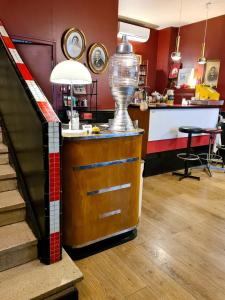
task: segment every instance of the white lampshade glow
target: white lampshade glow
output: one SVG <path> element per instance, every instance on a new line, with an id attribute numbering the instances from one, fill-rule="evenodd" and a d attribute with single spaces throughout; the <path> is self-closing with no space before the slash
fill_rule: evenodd
<path id="1" fill-rule="evenodd" d="M 181 58 L 181 53 L 177 51 L 173 52 L 171 54 L 171 59 L 174 61 L 179 61 Z"/>
<path id="2" fill-rule="evenodd" d="M 198 64 L 206 64 L 207 60 L 204 56 L 203 57 L 199 57 L 198 62 Z"/>
<path id="3" fill-rule="evenodd" d="M 84 65 L 79 62 L 72 60 L 67 60 L 59 63 L 55 66 L 51 73 L 50 80 L 53 83 L 57 84 L 76 85 L 82 85 L 91 84 L 92 80 L 91 75 L 89 71 Z"/>

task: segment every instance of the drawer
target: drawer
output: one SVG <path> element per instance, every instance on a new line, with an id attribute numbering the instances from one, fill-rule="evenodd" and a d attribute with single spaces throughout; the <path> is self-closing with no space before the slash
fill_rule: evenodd
<path id="1" fill-rule="evenodd" d="M 70 195 L 63 193 L 64 197 L 63 202 L 64 207 L 63 211 L 67 211 L 67 217 L 73 220 L 70 224 L 72 230 L 67 231 L 65 226 L 64 242 L 73 246 L 85 244 L 89 242 L 123 230 L 135 226 L 138 220 L 138 201 L 139 187 L 140 165 L 140 160 L 133 162 L 87 170 L 75 170 L 71 179 L 71 185 L 72 189 L 66 188 L 66 190 L 70 190 Z"/>
<path id="2" fill-rule="evenodd" d="M 130 137 L 122 138 L 90 140 L 86 140 L 71 142 L 65 142 L 63 146 L 63 152 L 66 153 L 66 156 L 63 155 L 63 161 L 65 165 L 69 157 L 70 165 L 79 167 L 80 166 L 91 164 L 99 162 L 104 162 L 133 157 L 139 157 L 141 152 L 141 142 L 142 136 L 132 136 Z"/>

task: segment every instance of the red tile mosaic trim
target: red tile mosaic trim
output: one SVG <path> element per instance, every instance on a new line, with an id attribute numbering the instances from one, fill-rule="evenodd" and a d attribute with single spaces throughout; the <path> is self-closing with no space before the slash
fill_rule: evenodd
<path id="1" fill-rule="evenodd" d="M 60 236 L 59 232 L 54 233 L 50 234 L 50 263 L 52 263 L 56 262 L 60 260 L 60 246 L 59 248 L 60 242 Z"/>

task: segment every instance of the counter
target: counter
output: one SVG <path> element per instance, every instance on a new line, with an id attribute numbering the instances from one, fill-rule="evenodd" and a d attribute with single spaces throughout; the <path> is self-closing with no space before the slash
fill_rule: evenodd
<path id="1" fill-rule="evenodd" d="M 143 137 L 142 148 L 142 158 L 147 160 L 152 157 L 159 158 L 158 161 L 159 164 L 166 164 L 165 160 L 173 158 L 176 158 L 176 154 L 178 152 L 186 148 L 187 142 L 187 135 L 179 132 L 178 128 L 182 126 L 194 126 L 204 128 L 215 128 L 217 123 L 220 109 L 218 106 L 191 105 L 189 106 L 176 105 L 170 106 L 159 106 L 149 107 L 147 111 L 141 112 L 138 105 L 130 105 L 128 110 L 132 120 L 139 120 L 139 126 L 145 130 Z M 208 135 L 204 134 L 194 135 L 192 139 L 192 147 L 200 147 L 208 145 L 209 141 Z M 158 173 L 157 170 L 157 166 L 155 166 L 154 175 L 163 171 L 175 170 L 181 166 L 176 165 L 175 159 L 172 166 L 172 160 L 169 167 L 164 170 L 158 166 Z M 170 153 L 175 151 L 176 153 Z"/>
<path id="2" fill-rule="evenodd" d="M 63 132 L 63 155 L 62 159 L 63 173 L 63 244 L 73 250 L 75 254 L 79 252 L 78 250 L 116 236 L 121 237 L 125 234 L 133 233 L 136 228 L 138 221 L 138 203 L 140 175 L 140 167 L 142 136 L 143 130 L 135 130 L 131 132 L 121 133 L 114 133 L 106 131 L 96 135 L 90 134 L 86 135 L 74 134 Z"/>

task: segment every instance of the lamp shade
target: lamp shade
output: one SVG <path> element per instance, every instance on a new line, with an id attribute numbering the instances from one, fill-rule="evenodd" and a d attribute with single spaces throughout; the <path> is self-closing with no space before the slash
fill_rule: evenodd
<path id="1" fill-rule="evenodd" d="M 181 58 L 181 53 L 176 51 L 174 52 L 172 52 L 171 57 L 173 61 L 179 61 Z"/>
<path id="2" fill-rule="evenodd" d="M 198 58 L 198 63 L 201 64 L 206 64 L 207 60 L 204 56 L 202 56 Z"/>
<path id="3" fill-rule="evenodd" d="M 84 65 L 79 62 L 72 60 L 68 60 L 60 62 L 56 65 L 52 71 L 50 76 L 50 80 L 52 83 L 61 84 L 68 84 L 83 85 L 92 83 L 92 80 L 91 75 L 89 71 Z"/>

